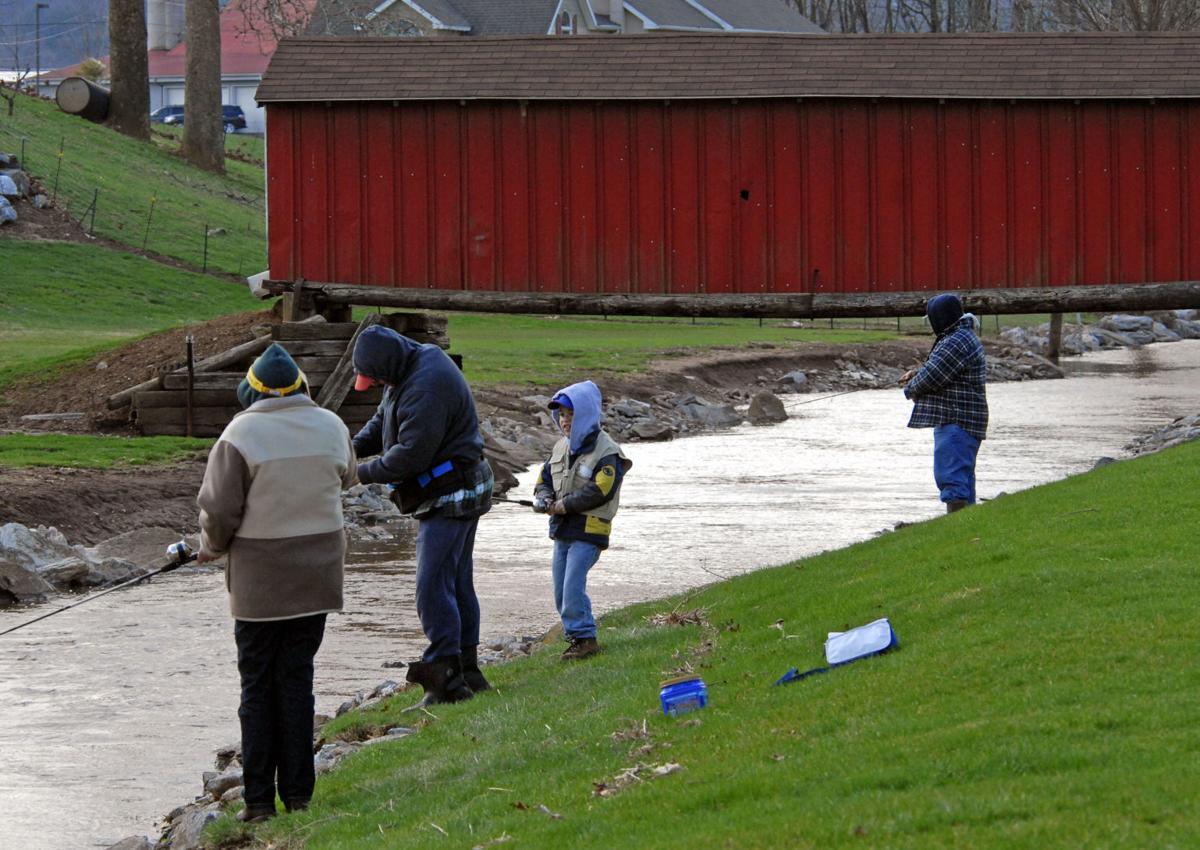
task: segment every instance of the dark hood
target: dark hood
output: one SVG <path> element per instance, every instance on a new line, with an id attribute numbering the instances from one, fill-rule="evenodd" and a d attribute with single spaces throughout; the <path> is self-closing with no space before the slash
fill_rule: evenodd
<path id="1" fill-rule="evenodd" d="M 421 345 L 386 327 L 374 325 L 362 331 L 355 345 L 353 363 L 355 372 L 394 386 L 402 385 L 415 363 Z"/>

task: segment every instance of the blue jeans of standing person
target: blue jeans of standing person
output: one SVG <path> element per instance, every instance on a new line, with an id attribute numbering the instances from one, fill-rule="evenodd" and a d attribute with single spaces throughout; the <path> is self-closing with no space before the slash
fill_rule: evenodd
<path id="1" fill-rule="evenodd" d="M 976 504 L 976 490 L 975 467 L 980 441 L 957 424 L 950 423 L 936 426 L 934 430 L 934 478 L 940 492 L 941 502 L 963 501 L 969 504 Z"/>
<path id="2" fill-rule="evenodd" d="M 275 809 L 276 789 L 286 805 L 305 804 L 311 799 L 315 782 L 313 755 L 313 659 L 322 642 L 326 615 L 319 614 L 285 620 L 257 622 L 235 620 L 235 636 L 241 685 L 241 699 L 238 712 L 241 728 L 245 802 L 247 806 Z"/>
<path id="3" fill-rule="evenodd" d="M 423 654 L 423 660 L 429 661 L 446 656 L 458 656 L 463 647 L 478 646 L 480 626 L 480 608 L 473 584 L 473 548 L 479 517 L 463 518 L 434 514 L 419 521 L 416 545 L 417 568 L 416 577 L 416 599 L 418 616 L 429 645 Z"/>
<path id="4" fill-rule="evenodd" d="M 586 592 L 587 575 L 599 558 L 601 550 L 595 544 L 579 541 L 555 540 L 552 571 L 556 607 L 561 617 L 565 636 L 569 639 L 595 638 L 596 630 L 590 600 Z"/>

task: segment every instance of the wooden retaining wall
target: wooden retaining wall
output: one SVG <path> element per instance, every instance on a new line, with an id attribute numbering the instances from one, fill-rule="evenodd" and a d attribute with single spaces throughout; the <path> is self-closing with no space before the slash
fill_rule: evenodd
<path id="1" fill-rule="evenodd" d="M 346 368 L 352 353 L 350 343 L 359 327 L 359 322 L 282 322 L 271 327 L 270 339 L 286 348 L 308 379 L 311 396 L 319 400 L 327 380 L 345 381 L 354 374 Z M 207 358 L 220 364 L 219 370 L 208 371 L 198 365 L 192 377 L 191 436 L 217 437 L 232 418 L 241 408 L 235 391 L 263 346 L 249 346 L 252 353 L 227 357 Z M 143 435 L 185 436 L 188 432 L 188 371 L 179 368 L 132 392 L 129 415 Z M 449 348 L 446 317 L 423 313 L 393 313 L 378 317 L 378 321 L 417 342 L 438 344 L 443 349 Z M 325 394 L 333 397 L 324 406 L 338 413 L 353 434 L 374 414 L 383 394 L 380 388 L 346 394 L 342 385 L 343 402 L 336 391 Z"/>

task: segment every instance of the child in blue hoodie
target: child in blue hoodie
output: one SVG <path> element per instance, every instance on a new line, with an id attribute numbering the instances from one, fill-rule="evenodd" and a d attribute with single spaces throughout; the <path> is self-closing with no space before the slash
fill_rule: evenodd
<path id="1" fill-rule="evenodd" d="M 621 481 L 632 464 L 615 441 L 600 427 L 602 398 L 599 388 L 589 380 L 559 390 L 548 405 L 553 418 L 563 434 L 539 475 L 535 488 L 534 510 L 550 514 L 549 535 L 554 541 L 552 571 L 556 604 L 569 645 L 561 657 L 565 660 L 580 660 L 600 652 L 589 598 L 586 592 L 587 574 L 608 544 L 612 521 L 618 509 Z"/>

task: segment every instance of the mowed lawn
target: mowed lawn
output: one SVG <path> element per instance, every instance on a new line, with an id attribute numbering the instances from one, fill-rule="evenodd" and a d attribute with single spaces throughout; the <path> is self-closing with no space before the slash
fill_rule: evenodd
<path id="1" fill-rule="evenodd" d="M 486 671 L 495 688 L 467 703 L 402 715 L 417 694 L 403 693 L 376 710 L 346 714 L 326 726 L 325 737 L 359 738 L 401 725 L 418 730 L 407 738 L 368 746 L 318 781 L 313 808 L 249 831 L 227 816 L 209 830 L 210 847 L 253 838 L 254 845 L 321 850 L 375 848 L 847 848 L 1008 850 L 1012 848 L 1192 848 L 1200 846 L 1200 725 L 1195 721 L 1200 662 L 1195 626 L 1200 590 L 1195 574 L 1195 530 L 1200 524 L 1200 443 L 1191 443 L 901 529 L 855 546 L 715 584 L 686 596 L 638 605 L 603 618 L 599 636 L 606 652 L 584 663 L 563 665 L 555 648 Z M 826 634 L 889 616 L 901 648 L 782 688 L 771 684 L 790 667 L 818 667 Z M 689 669 L 705 678 L 709 707 L 678 719 L 663 716 L 657 700 L 660 680 Z M 663 569 L 686 554 L 687 528 L 663 530 Z"/>

